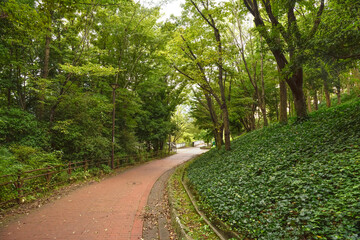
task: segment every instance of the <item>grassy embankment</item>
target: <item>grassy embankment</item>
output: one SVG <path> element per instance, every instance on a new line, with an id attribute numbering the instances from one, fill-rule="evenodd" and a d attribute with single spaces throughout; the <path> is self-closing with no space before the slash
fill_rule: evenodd
<path id="1" fill-rule="evenodd" d="M 200 157 L 189 166 L 187 176 L 201 197 L 202 204 L 209 208 L 223 220 L 229 224 L 246 238 L 257 239 L 360 239 L 360 100 L 353 101 L 333 108 L 320 110 L 311 114 L 307 121 L 300 123 L 278 124 L 246 134 L 232 142 L 232 150 L 228 152 L 212 150 Z"/>

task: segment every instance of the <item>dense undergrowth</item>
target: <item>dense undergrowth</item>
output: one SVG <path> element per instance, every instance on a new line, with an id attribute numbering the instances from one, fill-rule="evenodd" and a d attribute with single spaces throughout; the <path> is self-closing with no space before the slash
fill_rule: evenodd
<path id="1" fill-rule="evenodd" d="M 194 187 L 202 197 L 203 203 L 210 206 L 216 214 L 247 238 L 260 239 L 360 239 L 360 102 L 358 99 L 330 109 L 325 109 L 312 113 L 307 121 L 300 123 L 279 124 L 247 134 L 233 141 L 231 152 L 212 150 L 198 158 L 188 169 L 188 176 Z"/>

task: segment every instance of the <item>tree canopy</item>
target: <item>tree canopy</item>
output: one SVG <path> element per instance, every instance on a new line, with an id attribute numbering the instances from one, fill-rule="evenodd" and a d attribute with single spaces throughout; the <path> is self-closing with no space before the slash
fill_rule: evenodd
<path id="1" fill-rule="evenodd" d="M 162 151 L 171 139 L 191 139 L 179 133 L 194 128 L 192 135 L 215 142 L 219 149 L 224 145 L 229 151 L 231 138 L 276 122 L 286 123 L 289 116 L 305 120 L 308 112 L 316 110 L 322 106 L 340 103 L 342 98 L 356 96 L 359 91 L 359 26 L 359 2 L 355 0 L 272 1 L 266 0 L 220 1 L 208 0 L 187 0 L 183 6 L 182 15 L 161 21 L 161 7 L 149 7 L 133 1 L 113 0 L 90 1 L 52 0 L 9 0 L 0 2 L 0 141 L 2 148 L 13 153 L 18 149 L 25 147 L 47 152 L 60 152 L 61 161 L 89 158 L 103 158 L 111 153 L 113 98 L 111 84 L 116 84 L 115 97 L 115 151 L 118 155 L 138 153 L 144 151 Z M 179 111 L 184 105 L 187 111 Z"/>

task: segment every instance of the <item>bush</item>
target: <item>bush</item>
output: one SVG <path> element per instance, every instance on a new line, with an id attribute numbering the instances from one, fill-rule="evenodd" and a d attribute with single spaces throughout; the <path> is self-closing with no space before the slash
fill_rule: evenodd
<path id="1" fill-rule="evenodd" d="M 8 146 L 14 143 L 27 146 L 47 148 L 48 146 L 48 138 L 46 132 L 46 128 L 40 123 L 36 120 L 35 116 L 20 109 L 14 108 L 6 109 L 0 108 L 0 144 L 4 146 Z"/>
<path id="2" fill-rule="evenodd" d="M 107 165 L 103 164 L 102 163 L 101 167 L 104 173 L 107 174 L 111 173 L 112 171 L 111 167 Z"/>
<path id="3" fill-rule="evenodd" d="M 205 204 L 209 205 L 218 216 L 249 238 L 268 239 L 360 239 L 360 101 L 358 100 L 330 109 L 326 109 L 313 113 L 308 121 L 283 126 L 279 124 L 247 134 L 232 142 L 232 151 L 227 152 L 212 150 L 202 156 L 189 167 L 188 178 L 203 198 Z"/>
<path id="4" fill-rule="evenodd" d="M 11 147 L 10 145 L 10 150 L 13 154 L 17 162 L 21 163 L 24 169 L 27 168 L 33 169 L 42 168 L 48 166 L 52 166 L 61 164 L 62 153 L 61 151 L 47 152 L 43 151 L 42 149 L 30 147 L 29 146 L 17 145 L 12 145 Z"/>

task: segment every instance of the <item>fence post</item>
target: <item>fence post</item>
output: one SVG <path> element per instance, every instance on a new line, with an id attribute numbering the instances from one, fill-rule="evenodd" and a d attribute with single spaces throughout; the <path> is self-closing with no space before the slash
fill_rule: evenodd
<path id="1" fill-rule="evenodd" d="M 68 165 L 68 173 L 70 177 L 72 171 L 71 170 L 71 162 L 69 162 Z"/>
<path id="2" fill-rule="evenodd" d="M 46 167 L 48 168 L 46 177 L 47 183 L 49 183 L 51 179 L 51 167 L 50 166 Z"/>
<path id="3" fill-rule="evenodd" d="M 20 171 L 19 171 L 17 176 L 17 180 L 16 181 L 15 186 L 17 189 L 18 196 L 17 197 L 17 201 L 19 205 L 22 201 L 22 188 L 21 190 L 23 183 L 23 181 L 21 179 L 22 172 Z"/>

